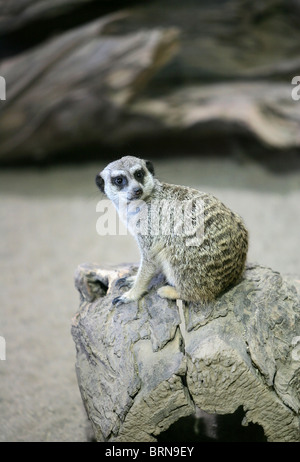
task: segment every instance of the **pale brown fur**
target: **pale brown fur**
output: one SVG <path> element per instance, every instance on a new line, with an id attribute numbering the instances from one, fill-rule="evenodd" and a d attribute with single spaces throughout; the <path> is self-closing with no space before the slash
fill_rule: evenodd
<path id="1" fill-rule="evenodd" d="M 241 218 L 233 212 L 214 196 L 188 187 L 163 183 L 154 178 L 152 164 L 136 157 L 127 156 L 111 164 L 99 174 L 98 182 L 103 180 L 105 193 L 116 204 L 117 193 L 109 178 L 113 171 L 120 171 L 129 172 L 134 170 L 135 166 L 143 168 L 146 172 L 144 182 L 141 186 L 143 203 L 154 221 L 159 224 L 159 233 L 149 233 L 145 235 L 137 231 L 133 233 L 138 243 L 141 254 L 141 262 L 137 276 L 128 281 L 128 285 L 133 286 L 125 293 L 113 301 L 117 303 L 126 303 L 140 298 L 146 291 L 151 278 L 159 271 L 164 272 L 168 285 L 157 290 L 159 295 L 166 298 L 197 302 L 208 302 L 214 299 L 241 278 L 245 265 L 248 247 L 248 233 Z M 168 226 L 170 218 L 177 219 L 176 210 L 170 212 L 170 207 L 160 207 L 159 204 L 182 204 L 185 200 L 193 205 L 199 203 L 202 207 L 201 212 L 203 229 L 197 240 L 193 240 L 198 232 L 178 233 Z M 188 216 L 192 223 L 197 221 L 199 209 L 195 206 L 190 208 Z M 131 180 L 136 185 L 136 182 L 128 172 L 128 192 L 126 196 L 130 197 Z M 123 200 L 127 190 L 122 190 Z"/>

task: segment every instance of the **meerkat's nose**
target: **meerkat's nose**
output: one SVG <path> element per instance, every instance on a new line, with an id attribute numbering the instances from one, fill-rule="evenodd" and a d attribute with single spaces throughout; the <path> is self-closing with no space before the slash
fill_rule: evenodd
<path id="1" fill-rule="evenodd" d="M 137 187 L 133 188 L 133 190 L 134 196 L 139 197 L 142 195 L 142 191 L 143 192 L 141 187 Z"/>

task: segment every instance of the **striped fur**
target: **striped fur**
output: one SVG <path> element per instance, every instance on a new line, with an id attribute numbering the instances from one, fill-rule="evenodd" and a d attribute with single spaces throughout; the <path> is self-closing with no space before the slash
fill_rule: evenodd
<path id="1" fill-rule="evenodd" d="M 220 201 L 212 195 L 200 192 L 191 188 L 163 183 L 157 183 L 151 198 L 161 197 L 172 200 L 190 200 L 194 198 L 203 202 L 204 206 L 204 233 L 202 243 L 198 246 L 185 246 L 185 236 L 172 237 L 168 240 L 164 237 L 156 239 L 156 248 L 160 247 L 157 241 L 162 240 L 163 248 L 155 258 L 159 260 L 161 267 L 172 267 L 173 279 L 169 281 L 171 285 L 174 285 L 181 299 L 188 301 L 211 301 L 241 278 L 245 265 L 248 247 L 248 233 L 241 218 L 229 209 Z M 161 221 L 165 222 L 163 216 Z"/>
<path id="2" fill-rule="evenodd" d="M 113 202 L 118 210 L 121 202 L 125 203 L 125 207 L 134 205 L 132 190 L 138 186 L 143 204 L 139 213 L 142 218 L 146 216 L 149 227 L 147 234 L 135 228 L 130 230 L 137 240 L 141 254 L 140 266 L 136 277 L 130 279 L 131 288 L 112 302 L 116 304 L 138 300 L 146 291 L 151 278 L 159 271 L 163 272 L 169 285 L 159 289 L 158 294 L 163 297 L 173 299 L 179 298 L 186 301 L 199 302 L 208 302 L 214 299 L 228 288 L 239 281 L 244 270 L 248 247 L 248 233 L 241 218 L 214 196 L 188 187 L 162 183 L 154 177 L 154 170 L 151 162 L 130 156 L 126 156 L 110 164 L 97 176 L 96 181 L 99 187 Z M 187 232 L 179 232 L 181 215 L 190 226 Z M 121 190 L 115 183 L 114 179 L 121 172 L 124 179 Z M 133 172 L 143 168 L 143 181 L 139 183 Z M 181 204 L 190 204 L 183 215 Z M 137 214 L 133 213 L 132 217 L 136 220 Z M 196 234 L 197 229 L 202 229 L 201 233 Z"/>

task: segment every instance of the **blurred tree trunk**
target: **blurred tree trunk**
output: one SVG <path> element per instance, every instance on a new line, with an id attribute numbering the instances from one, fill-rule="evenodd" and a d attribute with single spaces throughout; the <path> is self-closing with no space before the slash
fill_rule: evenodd
<path id="1" fill-rule="evenodd" d="M 0 19 L 1 33 L 8 45 L 17 39 L 31 25 L 35 26 L 37 41 L 34 46 L 4 59 L 0 65 L 0 75 L 6 79 L 6 101 L 0 101 L 0 160 L 10 160 L 24 158 L 47 158 L 80 150 L 86 158 L 88 149 L 104 146 L 118 148 L 133 140 L 165 136 L 188 140 L 214 139 L 223 135 L 247 134 L 265 146 L 283 150 L 300 147 L 300 118 L 299 101 L 291 96 L 300 94 L 296 85 L 292 85 L 292 78 L 300 73 L 300 60 L 299 0 L 287 3 L 282 0 L 259 0 L 195 1 L 129 2 L 131 8 L 79 25 L 75 12 L 88 11 L 100 15 L 94 0 L 61 0 L 51 1 L 27 0 L 23 2 L 0 0 L 1 14 Z M 47 25 L 53 34 L 39 43 L 39 26 Z M 64 23 L 74 15 L 74 26 L 65 31 Z M 100 3 L 113 10 L 113 2 L 108 1 Z"/>

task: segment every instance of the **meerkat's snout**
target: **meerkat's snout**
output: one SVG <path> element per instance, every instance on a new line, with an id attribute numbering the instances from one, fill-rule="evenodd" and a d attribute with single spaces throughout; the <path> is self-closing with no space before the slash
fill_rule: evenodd
<path id="1" fill-rule="evenodd" d="M 134 186 L 128 194 L 128 200 L 132 200 L 139 199 L 141 198 L 143 194 L 143 190 L 142 187 L 138 186 Z"/>
<path id="2" fill-rule="evenodd" d="M 136 196 L 140 196 L 141 195 L 143 191 L 142 188 L 138 187 L 135 187 L 133 191 Z"/>

